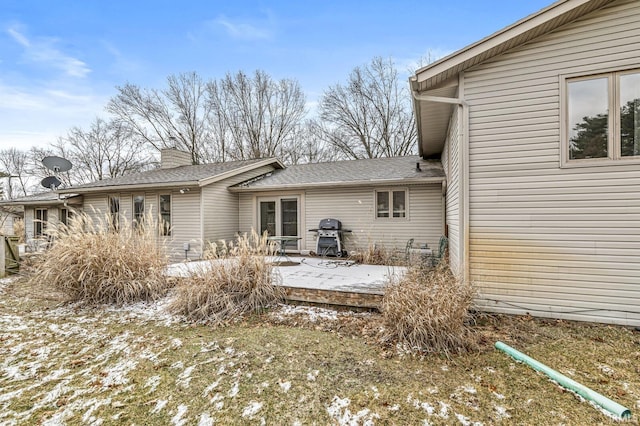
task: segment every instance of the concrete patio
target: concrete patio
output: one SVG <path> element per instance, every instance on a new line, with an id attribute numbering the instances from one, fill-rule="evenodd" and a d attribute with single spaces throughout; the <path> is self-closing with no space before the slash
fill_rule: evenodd
<path id="1" fill-rule="evenodd" d="M 391 279 L 400 278 L 407 268 L 394 266 L 365 265 L 342 259 L 311 257 L 287 257 L 271 257 L 266 260 L 274 265 L 274 273 L 278 284 L 285 288 L 287 300 L 297 302 L 317 303 L 366 308 L 379 308 L 384 292 L 384 286 Z M 176 277 L 186 276 L 191 273 L 206 270 L 210 263 L 206 261 L 171 264 L 168 269 L 168 275 Z"/>

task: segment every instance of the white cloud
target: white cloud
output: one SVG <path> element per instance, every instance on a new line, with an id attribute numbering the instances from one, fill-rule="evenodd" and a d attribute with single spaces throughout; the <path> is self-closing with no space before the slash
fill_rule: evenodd
<path id="1" fill-rule="evenodd" d="M 50 38 L 43 38 L 29 39 L 18 26 L 12 26 L 5 31 L 19 44 L 24 48 L 24 56 L 29 62 L 40 63 L 60 70 L 68 76 L 82 78 L 91 72 L 91 70 L 86 63 L 72 56 L 66 54 L 55 47 L 57 40 Z"/>
<path id="2" fill-rule="evenodd" d="M 264 40 L 271 39 L 274 34 L 273 25 L 270 19 L 257 23 L 243 22 L 239 20 L 234 20 L 223 15 L 221 15 L 211 22 L 213 25 L 224 28 L 229 36 L 236 39 L 247 40 Z"/>

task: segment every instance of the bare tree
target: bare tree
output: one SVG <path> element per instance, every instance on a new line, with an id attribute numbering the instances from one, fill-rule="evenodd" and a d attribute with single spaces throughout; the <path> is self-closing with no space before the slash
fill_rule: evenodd
<path id="1" fill-rule="evenodd" d="M 149 156 L 144 146 L 144 142 L 137 138 L 135 131 L 125 123 L 116 120 L 106 121 L 100 118 L 96 118 L 87 130 L 77 127 L 70 129 L 65 137 L 59 139 L 56 143 L 52 144 L 53 152 L 70 160 L 75 165 L 69 173 L 71 183 L 77 184 L 101 180 L 125 175 L 129 173 L 141 171 L 149 164 Z"/>
<path id="2" fill-rule="evenodd" d="M 281 154 L 285 144 L 293 135 L 305 116 L 305 97 L 297 81 L 288 79 L 275 81 L 263 71 L 257 70 L 251 78 L 241 71 L 234 74 L 227 74 L 223 80 L 209 82 L 208 89 L 211 117 L 211 122 L 216 129 L 216 139 L 224 158 L 243 159 L 277 156 Z"/>
<path id="3" fill-rule="evenodd" d="M 369 158 L 407 155 L 415 152 L 417 134 L 406 85 L 400 82 L 397 71 L 392 60 L 376 57 L 367 65 L 355 68 L 350 74 L 346 85 L 337 84 L 329 88 L 323 95 L 319 103 L 320 131 L 323 139 L 348 158 Z"/>
<path id="4" fill-rule="evenodd" d="M 321 136 L 321 132 L 317 121 L 311 119 L 298 126 L 287 141 L 283 145 L 280 156 L 281 160 L 286 164 L 298 164 L 324 162 L 336 160 L 341 158 L 340 153 L 331 146 L 326 143 Z"/>
<path id="5" fill-rule="evenodd" d="M 17 197 L 30 195 L 32 183 L 29 179 L 31 172 L 29 156 L 27 151 L 23 151 L 13 147 L 6 149 L 0 150 L 0 168 L 7 180 L 5 187 L 4 195 L 8 200 Z"/>
<path id="6" fill-rule="evenodd" d="M 211 145 L 212 140 L 209 121 L 210 105 L 206 98 L 206 84 L 196 72 L 168 76 L 167 86 L 164 90 L 150 89 L 143 89 L 131 83 L 117 88 L 118 94 L 108 102 L 107 110 L 115 115 L 119 120 L 128 125 L 137 136 L 157 150 L 169 147 L 174 147 L 191 152 L 193 165 L 217 159 L 215 147 Z"/>

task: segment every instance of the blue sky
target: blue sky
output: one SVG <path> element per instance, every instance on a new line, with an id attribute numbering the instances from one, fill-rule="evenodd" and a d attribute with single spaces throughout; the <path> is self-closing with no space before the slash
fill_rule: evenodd
<path id="1" fill-rule="evenodd" d="M 398 0 L 357 2 L 345 0 L 301 1 L 187 1 L 57 0 L 3 0 L 0 12 L 0 148 L 42 146 L 54 141 L 72 126 L 86 126 L 97 116 L 107 116 L 103 108 L 118 86 L 128 82 L 144 87 L 161 88 L 168 74 L 195 71 L 205 78 L 221 78 L 226 72 L 264 70 L 275 78 L 296 78 L 306 93 L 310 108 L 328 86 L 345 80 L 350 70 L 376 56 L 393 56 L 399 70 L 408 76 L 416 61 L 430 52 L 437 57 L 448 54 L 482 38 L 550 4 L 551 0 L 452 0 L 445 2 Z"/>

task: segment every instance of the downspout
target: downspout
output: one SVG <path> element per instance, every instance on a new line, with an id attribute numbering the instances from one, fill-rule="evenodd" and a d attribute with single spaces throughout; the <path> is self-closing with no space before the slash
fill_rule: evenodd
<path id="1" fill-rule="evenodd" d="M 460 193 L 459 198 L 459 217 L 462 246 L 462 251 L 461 255 L 462 263 L 462 278 L 467 282 L 469 278 L 469 216 L 467 207 L 469 202 L 468 185 L 468 147 L 469 137 L 468 132 L 469 114 L 468 103 L 464 100 L 463 73 L 459 74 L 459 83 L 458 98 L 453 98 L 420 94 L 417 88 L 416 80 L 411 79 L 411 91 L 414 102 L 421 101 L 456 105 L 458 109 L 460 132 L 462 139 L 458 146 L 459 169 L 462 177 L 459 182 Z M 419 113 L 416 117 L 416 122 L 419 123 Z M 414 110 L 418 112 L 417 106 Z"/>

